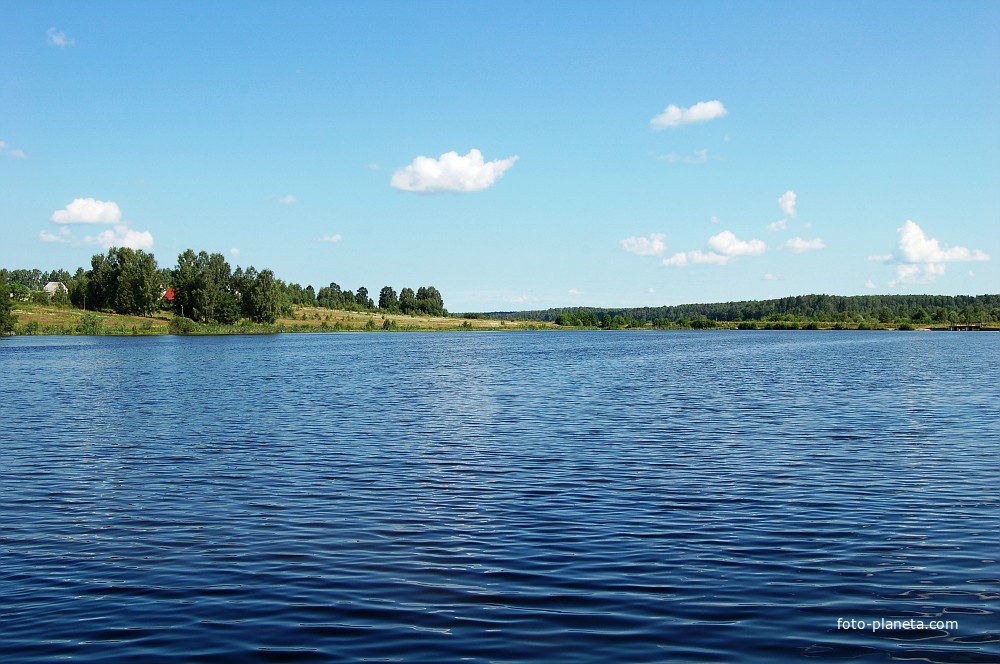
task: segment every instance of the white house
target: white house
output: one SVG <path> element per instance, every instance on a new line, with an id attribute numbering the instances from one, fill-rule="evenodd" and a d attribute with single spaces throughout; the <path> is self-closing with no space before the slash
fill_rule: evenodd
<path id="1" fill-rule="evenodd" d="M 50 298 L 58 292 L 60 291 L 63 293 L 68 293 L 68 288 L 61 282 L 51 281 L 44 285 L 43 290 Z"/>

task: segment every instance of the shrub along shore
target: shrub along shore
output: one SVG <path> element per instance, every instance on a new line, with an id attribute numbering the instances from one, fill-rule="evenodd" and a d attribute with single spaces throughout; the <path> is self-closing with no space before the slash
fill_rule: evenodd
<path id="1" fill-rule="evenodd" d="M 719 322 L 703 319 L 672 321 L 659 320 L 649 323 L 622 317 L 607 316 L 595 324 L 569 325 L 547 321 L 488 318 L 482 314 L 438 316 L 400 315 L 306 307 L 297 308 L 291 315 L 279 318 L 272 324 L 260 324 L 245 320 L 235 324 L 203 323 L 162 311 L 146 317 L 83 311 L 64 305 L 16 303 L 11 312 L 18 320 L 12 332 L 18 335 L 106 335 L 123 336 L 260 334 L 287 333 L 444 331 L 539 330 L 575 329 L 580 330 L 697 330 L 701 329 L 740 330 L 948 330 L 952 324 L 913 325 L 909 324 L 883 325 L 876 323 L 847 323 L 839 321 L 794 321 L 790 320 Z"/>

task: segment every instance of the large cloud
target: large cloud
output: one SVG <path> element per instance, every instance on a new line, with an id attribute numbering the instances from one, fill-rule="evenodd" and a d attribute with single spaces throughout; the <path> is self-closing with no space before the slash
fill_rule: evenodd
<path id="1" fill-rule="evenodd" d="M 75 244 L 79 241 L 68 230 L 68 224 L 108 224 L 114 227 L 90 236 L 85 236 L 82 241 L 86 244 L 101 246 L 105 248 L 116 247 L 126 247 L 134 249 L 151 249 L 153 245 L 153 235 L 148 231 L 138 231 L 129 227 L 127 222 L 122 220 L 121 210 L 116 202 L 97 200 L 93 198 L 77 198 L 62 209 L 54 212 L 50 220 L 61 225 L 59 234 L 42 230 L 39 238 L 45 242 L 58 242 Z"/>
<path id="2" fill-rule="evenodd" d="M 665 235 L 660 233 L 652 233 L 648 238 L 640 236 L 635 236 L 624 239 L 620 241 L 623 248 L 628 252 L 643 256 L 658 256 L 663 254 L 666 250 Z"/>
<path id="3" fill-rule="evenodd" d="M 937 263 L 979 261 L 989 260 L 990 256 L 979 250 L 973 250 L 963 247 L 957 247 L 943 248 L 937 239 L 929 238 L 923 230 L 912 220 L 907 220 L 897 231 L 899 237 L 898 246 L 902 258 L 911 263 Z"/>
<path id="4" fill-rule="evenodd" d="M 118 224 L 121 220 L 121 211 L 118 205 L 112 201 L 102 201 L 91 198 L 77 198 L 63 209 L 55 211 L 51 217 L 51 221 L 62 224 L 75 223 L 95 223 Z"/>
<path id="5" fill-rule="evenodd" d="M 665 128 L 706 121 L 725 116 L 727 111 L 721 101 L 713 100 L 714 101 L 700 102 L 686 109 L 672 104 L 667 106 L 664 112 L 651 119 L 650 124 L 654 130 L 660 130 Z"/>
<path id="6" fill-rule="evenodd" d="M 943 247 L 937 238 L 930 238 L 913 220 L 908 220 L 897 230 L 898 238 L 898 247 L 896 271 L 896 280 L 890 282 L 891 286 L 902 284 L 928 283 L 945 273 L 946 263 L 990 260 L 990 256 L 980 250 L 972 250 L 965 247 Z"/>
<path id="7" fill-rule="evenodd" d="M 409 165 L 396 171 L 391 178 L 391 186 L 399 190 L 425 193 L 448 192 L 474 192 L 489 188 L 518 160 L 517 156 L 486 162 L 478 149 L 472 149 L 463 157 L 454 151 L 443 154 L 439 159 L 419 156 Z"/>

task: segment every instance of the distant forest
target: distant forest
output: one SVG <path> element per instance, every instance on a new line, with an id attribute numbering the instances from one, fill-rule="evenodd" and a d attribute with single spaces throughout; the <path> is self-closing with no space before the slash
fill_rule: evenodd
<path id="1" fill-rule="evenodd" d="M 820 294 L 796 296 L 767 300 L 634 308 L 607 308 L 579 307 L 513 312 L 492 312 L 483 315 L 490 318 L 544 321 L 567 325 L 597 325 L 607 317 L 652 324 L 675 323 L 684 324 L 701 320 L 720 322 L 765 321 L 814 321 L 856 323 L 868 322 L 886 324 L 901 321 L 923 324 L 935 323 L 1000 321 L 1000 295 L 956 296 L 921 295 L 887 295 L 837 296 Z"/>

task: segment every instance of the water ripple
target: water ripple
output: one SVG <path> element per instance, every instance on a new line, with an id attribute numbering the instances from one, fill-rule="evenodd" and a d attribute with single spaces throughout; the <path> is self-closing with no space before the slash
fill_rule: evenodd
<path id="1" fill-rule="evenodd" d="M 793 658 L 860 658 L 950 662 L 1000 661 L 997 458 L 1000 357 L 993 336 L 790 333 L 578 333 L 299 335 L 255 338 L 19 338 L 0 341 L 5 430 L 0 459 L 0 657 L 11 661 L 232 660 L 249 661 L 770 661 Z M 887 623 L 888 628 L 838 627 L 838 619 Z M 904 620 L 924 620 L 923 628 L 899 628 Z"/>

